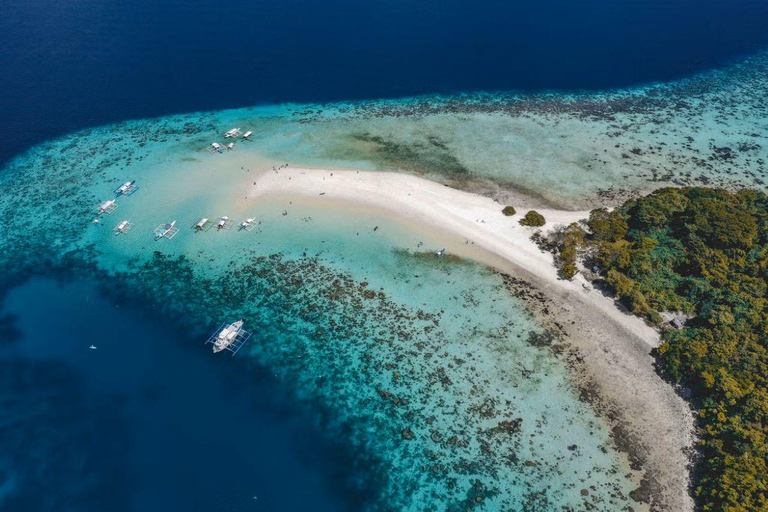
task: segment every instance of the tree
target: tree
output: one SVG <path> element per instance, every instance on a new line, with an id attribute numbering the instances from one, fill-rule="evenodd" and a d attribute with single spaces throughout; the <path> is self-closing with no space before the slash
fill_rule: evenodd
<path id="1" fill-rule="evenodd" d="M 670 378 L 691 388 L 699 409 L 701 459 L 694 489 L 699 508 L 705 511 L 731 512 L 768 510 L 768 316 L 768 195 L 758 191 L 743 191 L 736 194 L 720 189 L 688 187 L 660 189 L 645 197 L 628 201 L 614 211 L 596 210 L 590 214 L 591 245 L 597 248 L 599 261 L 605 270 L 606 281 L 619 299 L 633 312 L 653 322 L 659 321 L 660 310 L 682 310 L 695 315 L 681 330 L 669 329 L 662 331 L 663 343 L 655 353 L 660 366 Z"/>
<path id="2" fill-rule="evenodd" d="M 519 222 L 521 225 L 533 227 L 540 227 L 546 224 L 545 218 L 536 211 L 532 210 L 526 213 L 526 214 Z"/>
<path id="3" fill-rule="evenodd" d="M 626 234 L 628 230 L 628 226 L 624 215 L 611 215 L 605 207 L 591 211 L 587 224 L 595 240 L 613 242 L 622 239 Z"/>

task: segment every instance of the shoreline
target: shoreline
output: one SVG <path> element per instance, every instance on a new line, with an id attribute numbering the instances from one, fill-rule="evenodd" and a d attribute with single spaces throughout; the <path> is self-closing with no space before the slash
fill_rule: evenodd
<path id="1" fill-rule="evenodd" d="M 552 255 L 543 251 L 529 238 L 538 229 L 521 226 L 518 222 L 524 212 L 520 211 L 514 216 L 506 217 L 500 212 L 504 205 L 481 195 L 465 192 L 413 175 L 393 172 L 316 169 L 289 167 L 278 171 L 266 171 L 256 178 L 249 194 L 249 199 L 267 196 L 300 201 L 324 208 L 344 209 L 351 205 L 372 211 L 405 225 L 416 231 L 428 232 L 431 236 L 440 235 L 449 252 L 474 259 L 503 271 L 521 270 L 536 277 L 542 285 L 569 292 L 593 305 L 605 315 L 621 324 L 651 348 L 657 347 L 660 341 L 658 332 L 639 318 L 622 312 L 616 306 L 613 300 L 595 292 L 580 273 L 571 281 L 560 279 L 552 262 Z M 548 221 L 542 231 L 547 231 L 558 225 L 565 225 L 587 218 L 590 211 L 570 211 L 540 208 L 536 210 Z"/>
<path id="2" fill-rule="evenodd" d="M 346 210 L 350 207 L 378 214 L 441 241 L 448 252 L 486 264 L 504 275 L 511 292 L 524 298 L 534 314 L 542 318 L 546 326 L 570 347 L 567 364 L 583 396 L 610 425 L 614 442 L 627 455 L 632 469 L 642 468 L 639 498 L 649 503 L 652 510 L 691 510 L 689 454 L 694 442 L 693 416 L 689 405 L 656 372 L 650 352 L 660 344 L 659 333 L 635 316 L 622 312 L 611 299 L 592 287 L 579 273 L 573 281 L 559 279 L 550 254 L 541 250 L 529 237 L 537 230 L 518 223 L 524 211 L 507 218 L 500 212 L 504 205 L 484 196 L 463 191 L 410 174 L 387 172 L 289 167 L 261 173 L 250 187 L 249 199 L 270 197 L 298 201 L 323 208 Z M 543 208 L 537 210 L 547 219 L 544 231 L 586 218 L 589 211 L 568 211 Z"/>

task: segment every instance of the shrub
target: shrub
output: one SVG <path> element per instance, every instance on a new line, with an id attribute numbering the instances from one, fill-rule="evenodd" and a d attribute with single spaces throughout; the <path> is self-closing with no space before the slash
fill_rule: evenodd
<path id="1" fill-rule="evenodd" d="M 576 265 L 569 263 L 564 263 L 561 270 L 562 275 L 565 279 L 572 280 L 579 271 Z"/>
<path id="2" fill-rule="evenodd" d="M 506 216 L 512 216 L 516 214 L 516 210 L 511 206 L 505 206 L 502 211 L 502 213 Z"/>
<path id="3" fill-rule="evenodd" d="M 559 253 L 556 260 L 560 268 L 561 275 L 566 279 L 572 279 L 579 271 L 576 264 L 577 256 L 577 250 L 584 246 L 586 234 L 579 224 L 573 223 L 568 226 L 557 230 L 554 234 L 560 242 L 557 245 Z"/>
<path id="4" fill-rule="evenodd" d="M 544 226 L 546 222 L 544 217 L 536 211 L 532 210 L 527 212 L 525 216 L 518 222 L 523 226 L 536 227 Z"/>

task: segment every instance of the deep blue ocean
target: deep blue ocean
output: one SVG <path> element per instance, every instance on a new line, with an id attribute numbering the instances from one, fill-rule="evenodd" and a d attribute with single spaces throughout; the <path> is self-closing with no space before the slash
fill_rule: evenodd
<path id="1" fill-rule="evenodd" d="M 600 90 L 679 78 L 716 67 L 768 44 L 768 3 L 764 0 L 610 0 L 439 1 L 267 0 L 220 2 L 193 0 L 3 0 L 0 6 L 0 165 L 37 143 L 74 130 L 127 119 L 271 103 L 390 98 L 423 94 L 505 90 Z M 0 439 L 0 503 L 19 475 L 41 485 L 22 489 L 13 499 L 11 510 L 131 510 L 152 511 L 327 510 L 359 509 L 366 501 L 366 493 L 355 484 L 348 454 L 281 399 L 279 383 L 231 358 L 213 360 L 199 341 L 172 329 L 138 307 L 102 297 L 92 282 L 61 284 L 39 278 L 6 292 L 0 310 L 0 365 L 14 366 L 14 379 L 1 380 L 0 407 L 14 414 L 0 419 L 0 424 L 19 437 Z M 88 490 L 89 502 L 55 507 L 62 486 L 76 483 Z M 78 474 L 98 476 L 92 481 L 77 478 Z M 29 404 L 13 402 L 23 396 Z"/>
<path id="2" fill-rule="evenodd" d="M 64 282 L 38 277 L 12 290 L 3 303 L 2 324 L 0 349 L 0 509 L 11 512 L 58 511 L 241 511 L 302 510 L 331 511 L 355 509 L 365 497 L 351 483 L 348 455 L 318 434 L 316 426 L 286 401 L 274 376 L 231 357 L 212 359 L 209 346 L 165 324 L 155 316 L 114 296 L 108 301 L 91 280 Z"/>
<path id="3" fill-rule="evenodd" d="M 193 0 L 125 0 L 105 1 L 4 0 L 0 12 L 0 162 L 36 142 L 81 128 L 126 119 L 266 103 L 388 98 L 422 94 L 497 90 L 602 89 L 677 78 L 713 67 L 767 44 L 768 2 L 761 0 L 487 0 L 475 1 L 425 0 L 264 0 L 224 2 Z"/>

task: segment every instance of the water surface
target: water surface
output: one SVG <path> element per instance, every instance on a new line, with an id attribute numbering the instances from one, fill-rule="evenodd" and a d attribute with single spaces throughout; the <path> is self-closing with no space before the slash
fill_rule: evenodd
<path id="1" fill-rule="evenodd" d="M 191 510 L 210 511 L 277 510 L 342 510 L 355 507 L 363 497 L 349 483 L 348 457 L 341 448 L 299 419 L 272 374 L 231 359 L 211 359 L 209 348 L 152 314 L 125 301 L 104 298 L 93 281 L 83 279 L 62 284 L 50 278 L 39 278 L 13 290 L 6 298 L 2 314 L 15 316 L 16 340 L 4 339 L 1 347 L 3 424 L 0 428 L 3 485 L 0 500 L 7 511 L 58 510 Z"/>
<path id="2" fill-rule="evenodd" d="M 190 333 L 190 355 L 170 351 L 168 364 L 217 367 L 230 356 L 200 350 L 200 343 L 224 320 L 243 318 L 255 337 L 234 359 L 247 366 L 227 368 L 241 377 L 227 386 L 213 386 L 207 395 L 214 402 L 223 387 L 243 385 L 243 393 L 230 396 L 233 404 L 256 408 L 262 427 L 223 410 L 204 420 L 188 446 L 200 445 L 203 458 L 218 441 L 211 429 L 237 422 L 233 438 L 251 447 L 238 451 L 212 449 L 218 466 L 231 466 L 239 475 L 229 488 L 239 497 L 258 493 L 260 475 L 272 466 L 259 450 L 265 430 L 286 428 L 280 422 L 266 421 L 250 367 L 268 372 L 296 421 L 310 429 L 309 438 L 330 439 L 349 459 L 322 452 L 322 467 L 303 465 L 308 479 L 327 464 L 347 470 L 341 493 L 344 506 L 375 510 L 443 510 L 583 507 L 586 501 L 602 511 L 631 506 L 639 478 L 613 444 L 609 428 L 580 397 L 551 335 L 528 312 L 524 302 L 513 294 L 503 276 L 473 262 L 435 256 L 435 239 L 373 213 L 325 210 L 317 206 L 293 204 L 290 198 L 249 199 L 248 187 L 256 171 L 269 172 L 270 162 L 249 149 L 214 156 L 187 140 L 181 146 L 168 141 L 179 136 L 174 127 L 208 122 L 204 118 L 164 121 L 158 133 L 150 122 L 129 131 L 146 142 L 130 145 L 122 129 L 107 128 L 91 134 L 103 138 L 102 151 L 63 138 L 20 162 L 8 184 L 18 192 L 4 196 L 4 207 L 17 211 L 0 264 L 17 272 L 40 273 L 39 265 L 70 275 L 90 274 L 106 287 L 118 305 L 129 300 L 166 327 Z M 146 438 L 159 429 L 175 428 L 206 413 L 194 391 L 180 380 L 167 388 L 168 399 L 195 408 L 171 408 L 158 424 L 152 406 L 135 412 L 148 418 L 141 433 L 124 432 Z M 92 224 L 94 204 L 128 173 L 140 184 L 137 193 L 119 199 L 119 210 Z M 257 230 L 193 231 L 198 218 L 222 216 L 258 218 Z M 198 472 L 182 462 L 181 489 L 193 484 L 214 503 L 224 503 L 213 479 L 204 489 Z M 175 218 L 181 230 L 172 240 L 153 241 L 152 228 Z M 29 237 L 29 225 L 43 225 L 53 215 L 62 220 L 59 230 L 35 229 L 39 236 Z M 130 234 L 115 236 L 111 228 L 124 217 L 136 223 Z M 132 453 L 120 449 L 102 465 L 96 456 L 91 465 L 100 474 L 117 458 Z M 138 481 L 148 494 L 163 495 L 156 479 Z M 23 477 L 16 485 L 26 494 L 35 482 Z M 315 453 L 315 446 L 299 445 L 299 454 Z M 58 473 L 60 488 L 67 488 L 68 473 Z M 301 504 L 284 503 L 284 510 L 303 509 Z M 107 351 L 108 345 L 86 353 L 89 357 Z M 170 457 L 166 471 L 179 462 Z M 290 449 L 276 442 L 275 451 Z M 29 294 L 18 302 L 30 304 Z"/>
<path id="3" fill-rule="evenodd" d="M 0 162 L 35 143 L 74 130 L 120 120 L 269 103 L 391 98 L 425 94 L 486 91 L 599 90 L 676 79 L 720 66 L 767 44 L 768 3 L 754 0 L 703 0 L 640 1 L 587 0 L 576 3 L 566 0 L 484 0 L 477 2 L 418 0 L 357 2 L 350 0 L 272 0 L 214 5 L 201 0 L 77 1 L 34 0 L 4 3 L 0 24 L 0 116 L 4 143 L 0 149 Z"/>

